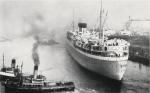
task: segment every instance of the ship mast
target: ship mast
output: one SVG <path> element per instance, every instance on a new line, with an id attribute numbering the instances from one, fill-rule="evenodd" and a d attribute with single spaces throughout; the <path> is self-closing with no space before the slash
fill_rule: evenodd
<path id="1" fill-rule="evenodd" d="M 75 25 L 74 20 L 74 14 L 75 10 L 73 8 L 73 33 L 75 28 L 74 23 Z"/>
<path id="2" fill-rule="evenodd" d="M 23 62 L 22 60 L 21 69 L 21 74 L 22 74 Z"/>
<path id="3" fill-rule="evenodd" d="M 102 21 L 102 0 L 101 1 L 100 13 L 100 17 L 99 30 L 99 39 L 101 39 L 102 40 L 101 44 L 102 43 L 103 46 L 103 40 L 104 40 L 103 38 L 103 34 Z"/>
<path id="4" fill-rule="evenodd" d="M 4 67 L 4 52 L 3 54 L 3 69 Z"/>
<path id="5" fill-rule="evenodd" d="M 108 10 L 105 15 L 104 20 L 102 20 L 103 15 L 104 11 L 102 7 L 102 0 L 101 0 L 101 4 L 100 13 L 100 20 L 99 24 L 100 22 L 99 27 L 99 39 L 101 39 L 102 46 L 104 42 L 104 33 L 103 28 L 107 18 Z M 102 21 L 103 21 L 103 22 L 102 23 Z"/>
<path id="6" fill-rule="evenodd" d="M 102 0 L 101 0 L 101 4 L 100 13 L 100 17 L 99 30 L 99 38 L 101 38 L 101 27 L 102 15 Z"/>

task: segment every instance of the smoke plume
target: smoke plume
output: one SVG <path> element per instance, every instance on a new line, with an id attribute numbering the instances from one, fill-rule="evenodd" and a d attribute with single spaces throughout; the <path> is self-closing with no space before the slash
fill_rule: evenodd
<path id="1" fill-rule="evenodd" d="M 33 71 L 34 79 L 36 79 L 38 74 L 38 69 L 40 62 L 39 54 L 38 53 L 39 42 L 39 38 L 40 37 L 36 36 L 33 38 L 35 39 L 35 43 L 33 45 L 32 52 L 32 56 L 34 63 L 34 70 Z"/>
<path id="2" fill-rule="evenodd" d="M 32 57 L 34 62 L 34 65 L 39 66 L 40 63 L 38 51 L 39 44 L 38 43 L 38 37 L 36 35 L 35 39 L 36 41 L 33 45 L 32 53 Z"/>

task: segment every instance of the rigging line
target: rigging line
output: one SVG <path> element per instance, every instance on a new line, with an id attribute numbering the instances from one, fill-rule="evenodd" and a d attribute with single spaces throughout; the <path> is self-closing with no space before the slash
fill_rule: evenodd
<path id="1" fill-rule="evenodd" d="M 101 27 L 102 15 L 102 0 L 101 0 L 101 4 L 100 11 L 100 18 L 99 31 L 99 39 L 101 36 L 101 31 L 102 31 Z"/>
<path id="2" fill-rule="evenodd" d="M 75 9 L 73 7 L 73 31 L 74 33 L 75 25 L 74 27 L 75 23 L 74 21 L 76 21 L 74 19 L 75 15 L 74 17 L 75 13 Z"/>
<path id="3" fill-rule="evenodd" d="M 3 54 L 3 69 L 4 67 L 4 52 Z"/>
<path id="4" fill-rule="evenodd" d="M 107 10 L 105 17 L 102 25 L 102 30 L 106 22 L 108 12 Z"/>

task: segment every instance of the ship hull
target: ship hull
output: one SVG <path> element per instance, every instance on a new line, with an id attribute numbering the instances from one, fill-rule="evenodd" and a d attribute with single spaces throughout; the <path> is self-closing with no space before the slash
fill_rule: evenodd
<path id="1" fill-rule="evenodd" d="M 27 92 L 32 93 L 39 93 L 43 92 L 41 93 L 54 92 L 69 92 L 67 91 L 73 92 L 74 91 L 74 87 L 66 88 L 67 87 L 57 88 L 52 88 L 54 87 L 50 88 L 51 87 L 45 88 L 39 88 L 41 87 L 33 88 L 27 88 L 19 87 L 5 86 L 5 90 L 9 93 L 10 92 L 11 93 L 13 91 L 17 91 L 18 93 L 22 92 L 26 93 L 24 92 L 29 93 Z"/>
<path id="2" fill-rule="evenodd" d="M 14 77 L 16 76 L 12 73 L 2 72 L 0 70 L 0 76 L 3 77 L 3 76 L 8 77 Z"/>
<path id="3" fill-rule="evenodd" d="M 125 72 L 127 64 L 127 60 L 125 59 L 114 61 L 108 60 L 104 60 L 97 57 L 89 56 L 90 55 L 82 52 L 78 49 L 74 47 L 72 43 L 68 40 L 65 41 L 67 41 L 66 44 L 67 44 L 66 46 L 67 50 L 69 53 L 76 61 L 77 62 L 82 66 L 87 69 L 97 73 L 101 75 L 105 76 L 109 78 L 117 80 L 121 80 Z"/>
<path id="4" fill-rule="evenodd" d="M 37 83 L 33 84 L 35 83 L 28 83 L 28 85 L 20 85 L 19 83 L 17 84 L 16 82 L 10 83 L 7 82 L 3 85 L 5 85 L 5 89 L 8 93 L 13 91 L 17 92 L 16 91 L 19 93 L 21 92 L 28 93 L 44 93 L 51 92 L 49 93 L 54 92 L 70 92 L 68 91 L 72 92 L 76 89 L 75 88 L 74 84 L 70 82 L 68 83 L 62 82 L 64 83 L 56 82 L 51 82 L 53 83 L 51 84 L 56 83 L 56 85 L 47 85 L 45 82 L 45 85 L 42 85 Z M 63 85 L 64 84 L 66 85 Z"/>

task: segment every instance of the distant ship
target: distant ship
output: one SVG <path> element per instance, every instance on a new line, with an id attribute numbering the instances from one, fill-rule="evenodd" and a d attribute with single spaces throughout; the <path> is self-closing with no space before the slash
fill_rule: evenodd
<path id="1" fill-rule="evenodd" d="M 4 61 L 4 53 L 3 55 L 3 65 L 1 69 L 0 70 L 0 78 L 1 80 L 5 80 L 9 78 L 14 78 L 15 76 L 15 72 L 19 71 L 18 67 L 17 69 L 15 65 L 16 65 L 16 60 L 14 59 L 12 59 L 12 62 L 10 67 L 6 67 L 4 64 L 5 64 Z"/>
<path id="2" fill-rule="evenodd" d="M 92 71 L 104 76 L 117 80 L 121 80 L 126 70 L 128 58 L 129 56 L 129 47 L 130 43 L 123 39 L 115 39 L 117 38 L 112 39 L 108 39 L 107 36 L 104 35 L 104 31 L 103 27 L 105 22 L 106 21 L 102 22 L 102 5 L 101 3 L 100 20 L 100 24 L 98 28 L 99 29 L 98 31 L 100 32 L 94 31 L 89 31 L 87 28 L 87 24 L 85 23 L 78 23 L 78 29 L 74 29 L 74 24 L 73 26 L 73 30 L 67 31 L 67 35 L 66 46 L 68 51 L 73 58 L 82 66 Z"/>

